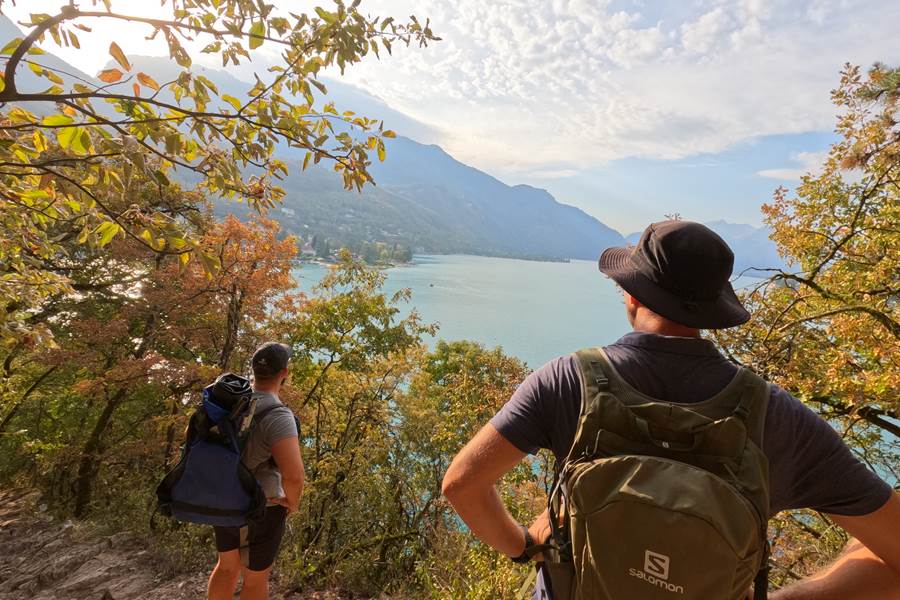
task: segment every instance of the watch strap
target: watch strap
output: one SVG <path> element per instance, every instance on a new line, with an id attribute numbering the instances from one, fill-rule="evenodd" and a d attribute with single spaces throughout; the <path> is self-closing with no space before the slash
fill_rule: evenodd
<path id="1" fill-rule="evenodd" d="M 528 563 L 531 559 L 534 553 L 529 553 L 529 550 L 535 546 L 534 541 L 527 527 L 520 525 L 521 528 L 524 534 L 525 546 L 522 553 L 516 557 L 511 557 L 511 559 L 514 563 L 521 564 Z"/>

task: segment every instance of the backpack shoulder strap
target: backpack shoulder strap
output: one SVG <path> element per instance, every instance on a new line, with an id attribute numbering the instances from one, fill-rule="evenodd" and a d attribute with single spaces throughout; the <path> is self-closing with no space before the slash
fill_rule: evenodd
<path id="1" fill-rule="evenodd" d="M 261 411 L 254 413 L 251 423 L 251 427 L 260 422 L 270 413 L 280 408 L 289 408 L 282 404 L 277 404 L 266 408 Z"/>
<path id="2" fill-rule="evenodd" d="M 555 546 L 555 551 L 545 554 L 560 560 L 571 560 L 571 540 L 567 525 L 562 525 L 562 516 L 566 513 L 563 471 L 569 463 L 590 452 L 595 438 L 600 428 L 597 418 L 591 419 L 591 415 L 599 414 L 598 399 L 601 392 L 609 392 L 609 379 L 604 368 L 607 363 L 605 355 L 600 348 L 591 348 L 578 351 L 573 354 L 580 371 L 581 387 L 581 398 L 580 411 L 575 436 L 566 458 L 561 461 L 557 460 L 554 471 L 554 480 L 548 499 L 548 510 L 550 515 L 551 537 Z"/>
<path id="3" fill-rule="evenodd" d="M 245 430 L 241 432 L 241 439 L 244 446 L 257 425 L 262 422 L 265 417 L 279 409 L 284 409 L 290 413 L 294 420 L 298 433 L 298 438 L 300 434 L 300 425 L 299 420 L 290 408 L 282 403 L 280 403 L 268 407 L 252 415 L 250 423 Z"/>
<path id="4" fill-rule="evenodd" d="M 744 387 L 741 399 L 735 412 L 744 422 L 749 439 L 761 449 L 763 444 L 764 429 L 771 392 L 768 382 L 750 369 L 741 367 L 741 375 L 744 379 Z"/>
<path id="5" fill-rule="evenodd" d="M 582 399 L 581 416 L 587 414 L 593 407 L 583 399 L 595 397 L 599 392 L 609 390 L 608 370 L 611 366 L 603 349 L 598 347 L 579 350 L 574 355 L 580 369 L 582 384 Z"/>
<path id="6" fill-rule="evenodd" d="M 581 382 L 581 407 L 575 437 L 565 462 L 569 462 L 586 453 L 595 438 L 600 427 L 599 416 L 602 412 L 600 405 L 601 393 L 609 391 L 609 377 L 606 369 L 610 367 L 607 357 L 601 348 L 590 348 L 577 351 L 574 355 L 580 370 Z"/>
<path id="7" fill-rule="evenodd" d="M 248 439 L 253 430 L 264 420 L 266 416 L 280 408 L 284 408 L 290 410 L 287 406 L 279 403 L 268 407 L 260 411 L 253 413 L 250 423 L 247 426 L 241 433 L 242 437 L 244 440 Z"/>

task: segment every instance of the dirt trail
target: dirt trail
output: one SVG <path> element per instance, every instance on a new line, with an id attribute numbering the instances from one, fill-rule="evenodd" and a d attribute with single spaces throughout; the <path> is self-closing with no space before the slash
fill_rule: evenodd
<path id="1" fill-rule="evenodd" d="M 146 550 L 145 544 L 127 532 L 105 537 L 85 536 L 72 522 L 60 522 L 41 509 L 37 492 L 15 491 L 0 491 L 0 600 L 132 600 L 195 600 L 205 598 L 206 573 L 190 573 L 171 576 L 162 575 L 168 570 Z M 292 594 L 272 593 L 272 600 L 338 600 L 339 596 L 330 593 Z"/>

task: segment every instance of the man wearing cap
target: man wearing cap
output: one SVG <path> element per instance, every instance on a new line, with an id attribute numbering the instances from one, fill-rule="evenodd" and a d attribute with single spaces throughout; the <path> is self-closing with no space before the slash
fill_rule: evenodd
<path id="1" fill-rule="evenodd" d="M 292 353 L 290 346 L 270 341 L 258 347 L 251 360 L 255 406 L 253 413 L 257 419 L 244 447 L 243 462 L 253 472 L 268 500 L 264 518 L 243 528 L 229 527 L 215 527 L 215 533 L 218 561 L 209 579 L 207 596 L 211 600 L 231 600 L 239 577 L 244 576 L 240 600 L 265 600 L 268 596 L 268 577 L 284 535 L 286 517 L 297 510 L 304 482 L 304 471 L 298 440 L 298 425 L 292 411 L 280 401 L 278 394 L 289 376 L 289 363 Z"/>
<path id="2" fill-rule="evenodd" d="M 750 318 L 729 284 L 734 256 L 724 240 L 703 225 L 682 221 L 666 221 L 648 226 L 636 247 L 607 249 L 600 258 L 600 270 L 622 287 L 627 316 L 634 330 L 604 349 L 614 369 L 632 387 L 653 398 L 674 403 L 694 403 L 715 396 L 734 378 L 738 368 L 721 355 L 711 341 L 701 338 L 701 330 L 736 327 Z M 855 538 L 835 564 L 822 573 L 782 589 L 768 596 L 777 600 L 828 599 L 900 599 L 900 496 L 851 454 L 835 431 L 822 419 L 779 386 L 771 385 L 761 447 L 769 462 L 770 516 L 784 509 L 809 508 L 826 513 Z M 520 563 L 527 560 L 526 548 L 548 540 L 549 524 L 546 511 L 527 528 L 517 523 L 503 505 L 494 484 L 529 454 L 545 448 L 553 452 L 559 464 L 565 459 L 574 440 L 581 406 L 581 373 L 573 354 L 554 359 L 529 375 L 508 402 L 456 456 L 444 477 L 443 492 L 475 536 Z M 534 598 L 551 598 L 541 570 Z"/>

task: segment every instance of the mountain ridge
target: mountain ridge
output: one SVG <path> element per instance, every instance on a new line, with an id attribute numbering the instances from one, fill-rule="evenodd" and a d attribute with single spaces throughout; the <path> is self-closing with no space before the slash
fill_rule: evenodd
<path id="1" fill-rule="evenodd" d="M 360 241 L 404 244 L 419 252 L 443 254 L 462 253 L 538 259 L 595 259 L 605 247 L 626 244 L 626 237 L 579 208 L 559 202 L 546 190 L 525 184 L 507 185 L 494 176 L 458 161 L 437 144 L 417 141 L 405 135 L 387 141 L 387 163 L 374 162 L 370 169 L 376 181 L 360 194 L 345 191 L 339 179 L 323 164 L 299 174 L 300 151 L 283 146 L 277 153 L 294 168 L 282 183 L 287 193 L 283 203 L 270 213 L 289 231 L 309 240 L 315 234 L 346 245 Z M 334 99 L 340 107 L 386 120 L 388 127 L 426 140 L 439 134 L 433 127 L 393 109 L 380 99 L 353 85 L 326 78 L 330 99 Z M 196 69 L 216 83 L 222 93 L 241 95 L 248 84 L 225 70 L 197 65 Z M 129 56 L 135 71 L 144 70 L 162 82 L 176 67 L 165 57 Z M 760 240 L 760 235 L 735 235 L 729 229 L 729 237 L 743 243 L 750 238 L 752 249 L 734 248 L 739 257 L 750 251 L 777 259 L 777 252 Z M 42 58 L 46 64 L 69 71 L 76 78 L 96 80 L 48 51 Z M 214 208 L 219 215 L 230 213 L 247 216 L 247 205 L 218 201 Z M 0 15 L 0 34 L 11 38 L 24 35 L 8 17 Z M 26 88 L 42 83 L 27 70 L 19 70 L 16 77 Z M 191 174 L 175 173 L 175 178 L 190 183 Z"/>
<path id="2" fill-rule="evenodd" d="M 278 156 L 296 168 L 279 184 L 286 190 L 285 199 L 271 214 L 290 232 L 309 239 L 314 235 L 332 240 L 332 245 L 355 245 L 364 241 L 406 245 L 422 253 L 463 253 L 538 259 L 593 259 L 604 247 L 624 243 L 619 233 L 578 208 L 560 203 L 548 191 L 523 184 L 510 186 L 491 175 L 458 161 L 438 145 L 421 143 L 401 134 L 386 141 L 388 157 L 384 163 L 375 160 L 369 169 L 376 182 L 359 193 L 345 191 L 340 180 L 323 164 L 299 174 L 297 168 L 304 152 L 286 146 L 279 148 Z M 208 67 L 197 67 L 225 93 L 238 95 L 246 84 L 228 73 Z M 155 57 L 129 56 L 134 69 L 147 71 L 153 77 L 172 69 L 168 60 Z M 249 212 L 242 204 L 216 203 L 217 214 L 235 213 L 243 217 Z M 347 103 L 339 108 L 361 112 L 351 96 L 365 93 L 347 85 L 341 89 Z M 329 92 L 339 86 L 329 80 Z M 364 98 L 365 102 L 381 103 L 378 99 Z"/>

